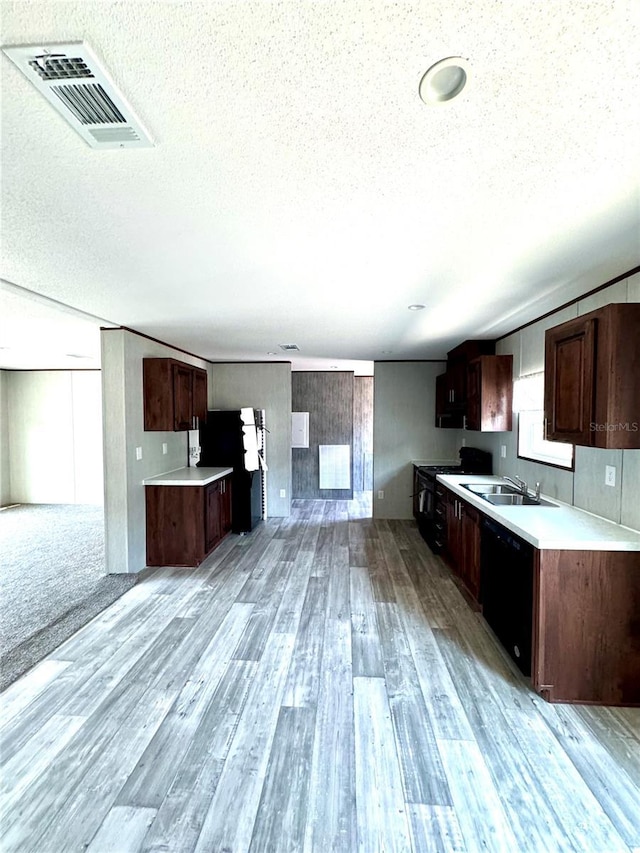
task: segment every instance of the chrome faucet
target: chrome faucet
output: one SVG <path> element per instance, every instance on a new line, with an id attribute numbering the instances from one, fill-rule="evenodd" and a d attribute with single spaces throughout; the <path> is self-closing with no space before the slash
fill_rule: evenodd
<path id="1" fill-rule="evenodd" d="M 527 483 L 516 475 L 514 478 L 508 476 L 504 476 L 503 479 L 509 482 L 513 485 L 524 495 L 528 495 L 528 488 Z"/>

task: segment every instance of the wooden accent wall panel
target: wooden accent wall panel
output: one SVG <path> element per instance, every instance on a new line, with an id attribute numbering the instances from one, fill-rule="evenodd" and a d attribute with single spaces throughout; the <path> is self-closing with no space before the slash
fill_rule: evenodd
<path id="1" fill-rule="evenodd" d="M 535 689 L 551 702 L 580 702 L 610 705 L 640 705 L 640 552 L 536 551 L 536 568 L 534 576 L 534 594 L 533 681 Z"/>
<path id="2" fill-rule="evenodd" d="M 373 484 L 373 376 L 354 376 L 354 411 L 353 434 L 353 482 L 353 491 L 373 490 Z"/>
<path id="3" fill-rule="evenodd" d="M 353 499 L 353 489 L 319 489 L 319 445 L 351 445 L 352 472 L 351 481 L 353 487 L 353 434 L 354 412 L 354 374 L 350 372 L 297 372 L 292 372 L 292 411 L 306 411 L 310 412 L 309 448 L 292 448 L 292 497 L 316 499 Z"/>

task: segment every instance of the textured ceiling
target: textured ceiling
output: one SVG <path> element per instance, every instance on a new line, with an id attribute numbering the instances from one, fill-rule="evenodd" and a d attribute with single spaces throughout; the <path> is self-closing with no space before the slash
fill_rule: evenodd
<path id="1" fill-rule="evenodd" d="M 88 147 L 2 55 L 2 277 L 12 283 L 215 360 L 283 358 L 279 343 L 296 343 L 302 349 L 293 366 L 343 364 L 342 359 L 434 358 L 465 338 L 503 333 L 637 265 L 640 254 L 640 67 L 640 5 L 634 0 L 521 2 L 493 0 L 406 2 L 239 2 L 2 3 L 2 44 L 87 40 L 155 139 L 156 147 L 144 150 L 96 151 Z M 425 106 L 418 97 L 419 78 L 432 63 L 451 54 L 470 60 L 470 83 L 463 97 L 444 106 Z M 408 312 L 407 304 L 425 303 L 426 311 Z"/>

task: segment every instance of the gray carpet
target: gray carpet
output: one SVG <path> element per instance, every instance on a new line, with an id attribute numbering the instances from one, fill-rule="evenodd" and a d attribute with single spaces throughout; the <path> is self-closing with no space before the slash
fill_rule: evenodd
<path id="1" fill-rule="evenodd" d="M 136 583 L 137 575 L 105 575 L 103 507 L 79 505 L 39 504 L 9 507 L 0 511 L 0 691 L 48 654 Z"/>

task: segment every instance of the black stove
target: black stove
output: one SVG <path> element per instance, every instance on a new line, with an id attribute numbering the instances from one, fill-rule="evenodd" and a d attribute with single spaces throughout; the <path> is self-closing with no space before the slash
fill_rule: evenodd
<path id="1" fill-rule="evenodd" d="M 434 479 L 437 474 L 492 474 L 492 454 L 486 451 L 477 448 L 469 447 L 462 447 L 459 452 L 460 458 L 460 464 L 456 466 L 446 465 L 439 465 L 417 466 L 417 470 L 427 475 L 434 475 Z"/>
<path id="2" fill-rule="evenodd" d="M 428 466 L 417 466 L 417 470 L 423 473 L 436 475 L 441 474 L 474 473 L 463 469 L 462 465 L 455 466 L 437 465 L 430 465 Z"/>
<path id="3" fill-rule="evenodd" d="M 439 553 L 442 549 L 446 532 L 444 507 L 440 505 L 436 478 L 438 474 L 492 474 L 492 454 L 477 448 L 463 447 L 460 451 L 460 466 L 444 465 L 415 466 L 414 474 L 413 513 L 422 536 L 434 553 Z"/>

